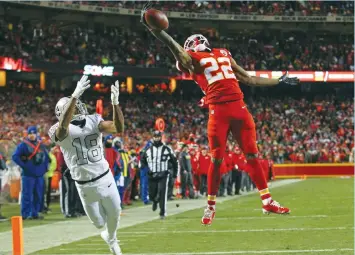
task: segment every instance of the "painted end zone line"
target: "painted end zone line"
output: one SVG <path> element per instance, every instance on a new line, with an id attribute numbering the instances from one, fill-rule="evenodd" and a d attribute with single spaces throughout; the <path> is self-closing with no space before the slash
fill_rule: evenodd
<path id="1" fill-rule="evenodd" d="M 123 254 L 125 255 L 218 255 L 239 254 L 271 254 L 294 253 L 322 253 L 335 252 L 350 251 L 354 251 L 354 249 L 352 248 L 341 248 L 339 249 L 323 249 L 301 250 L 269 250 L 247 251 L 236 251 L 204 252 L 179 253 L 128 253 Z M 85 254 L 88 255 L 107 255 L 105 254 L 99 254 L 95 253 L 97 254 Z M 81 254 L 69 254 L 72 255 L 83 255 Z M 56 254 L 46 254 L 49 255 L 58 255 Z"/>

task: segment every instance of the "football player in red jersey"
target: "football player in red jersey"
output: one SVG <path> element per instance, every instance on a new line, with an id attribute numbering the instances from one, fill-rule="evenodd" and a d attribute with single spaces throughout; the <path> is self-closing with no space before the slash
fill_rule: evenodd
<path id="1" fill-rule="evenodd" d="M 211 48 L 205 36 L 197 34 L 188 37 L 184 44 L 184 47 L 180 46 L 173 38 L 164 31 L 150 28 L 146 22 L 144 16 L 146 11 L 152 7 L 149 2 L 143 9 L 141 15 L 141 21 L 149 30 L 153 35 L 167 46 L 174 56 L 177 62 L 177 66 L 183 71 L 189 73 L 206 95 L 205 103 L 209 105 L 209 118 L 207 130 L 212 163 L 208 171 L 208 202 L 201 221 L 202 225 L 210 225 L 215 217 L 216 203 L 216 196 L 219 187 L 221 175 L 221 169 L 226 146 L 227 134 L 231 131 L 247 159 L 247 170 L 258 189 L 262 200 L 262 212 L 267 213 L 287 214 L 291 211 L 287 208 L 282 206 L 277 202 L 273 200 L 269 192 L 265 176 L 258 158 L 258 149 L 256 143 L 256 134 L 254 121 L 243 100 L 243 94 L 239 86 L 238 80 L 243 83 L 253 86 L 274 86 L 280 84 L 297 85 L 300 81 L 296 78 L 289 78 L 286 73 L 278 79 L 271 79 L 255 77 L 250 76 L 244 69 L 240 67 L 232 57 L 231 53 L 227 49 Z"/>

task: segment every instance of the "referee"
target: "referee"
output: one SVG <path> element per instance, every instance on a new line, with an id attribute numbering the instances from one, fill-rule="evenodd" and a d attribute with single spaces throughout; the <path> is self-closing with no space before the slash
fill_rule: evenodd
<path id="1" fill-rule="evenodd" d="M 172 166 L 173 174 L 176 175 L 177 171 L 177 160 L 171 148 L 166 145 L 162 143 L 162 134 L 158 131 L 154 131 L 153 136 L 153 144 L 145 152 L 141 158 L 141 163 L 142 167 L 148 166 L 149 186 L 149 198 L 153 201 L 152 210 L 156 211 L 158 203 L 160 208 L 160 218 L 164 219 L 166 215 L 166 209 L 167 197 L 170 171 L 169 167 Z"/>

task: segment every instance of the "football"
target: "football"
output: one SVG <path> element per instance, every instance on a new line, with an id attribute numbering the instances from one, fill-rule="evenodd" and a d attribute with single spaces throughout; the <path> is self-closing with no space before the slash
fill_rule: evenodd
<path id="1" fill-rule="evenodd" d="M 154 9 L 149 9 L 145 14 L 145 19 L 150 28 L 154 29 L 163 30 L 167 29 L 169 26 L 169 22 L 167 16 L 162 12 L 158 10 Z"/>

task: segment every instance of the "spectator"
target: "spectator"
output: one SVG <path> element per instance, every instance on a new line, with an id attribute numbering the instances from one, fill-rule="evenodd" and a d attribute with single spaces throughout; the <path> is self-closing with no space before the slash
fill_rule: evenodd
<path id="1" fill-rule="evenodd" d="M 39 214 L 43 202 L 44 180 L 44 174 L 48 171 L 49 157 L 48 152 L 41 142 L 37 139 L 37 128 L 34 126 L 30 126 L 27 130 L 28 136 L 17 147 L 12 157 L 14 162 L 22 168 L 22 179 L 21 202 L 21 214 L 24 220 L 33 219 L 43 219 L 43 216 Z"/>
<path id="2" fill-rule="evenodd" d="M 195 196 L 193 186 L 192 166 L 191 161 L 191 157 L 188 152 L 188 145 L 184 144 L 182 147 L 182 151 L 179 155 L 180 173 L 181 179 L 181 190 L 182 198 L 185 199 L 187 198 L 186 187 L 188 190 L 188 195 L 191 199 L 195 198 Z"/>
<path id="3" fill-rule="evenodd" d="M 124 148 L 122 140 L 120 138 L 116 137 L 117 138 L 113 139 L 113 144 L 114 148 L 117 153 L 116 166 L 115 172 L 116 180 L 118 179 L 118 188 L 121 199 L 121 206 L 131 205 L 133 203 L 130 201 L 131 187 L 131 171 L 130 158 L 128 153 Z"/>
<path id="4" fill-rule="evenodd" d="M 55 155 L 53 154 L 57 148 L 55 147 L 53 147 L 49 153 L 49 167 L 47 172 L 45 176 L 45 194 L 46 194 L 45 198 L 45 203 L 44 212 L 49 212 L 51 211 L 50 207 L 51 201 L 51 194 L 52 188 L 51 183 L 52 185 L 52 179 L 54 172 L 57 168 L 57 160 Z"/>
<path id="5" fill-rule="evenodd" d="M 6 217 L 2 216 L 1 211 L 1 206 L 3 201 L 2 200 L 1 194 L 2 188 L 2 179 L 3 173 L 6 169 L 7 170 L 6 162 L 3 156 L 0 151 L 0 222 L 2 221 L 6 221 L 7 219 Z"/>

